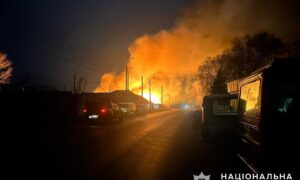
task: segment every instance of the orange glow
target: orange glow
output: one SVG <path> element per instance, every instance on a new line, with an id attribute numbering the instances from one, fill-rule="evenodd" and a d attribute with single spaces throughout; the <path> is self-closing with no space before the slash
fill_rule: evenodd
<path id="1" fill-rule="evenodd" d="M 228 36 L 224 39 L 217 37 L 208 38 L 199 30 L 191 28 L 187 28 L 186 24 L 182 23 L 168 31 L 163 30 L 153 35 L 146 34 L 143 36 L 138 38 L 130 45 L 129 50 L 130 56 L 128 64 L 130 87 L 129 89 L 136 94 L 141 94 L 141 78 L 143 75 L 144 83 L 144 92 L 149 90 L 149 79 L 151 79 L 151 87 L 153 94 L 152 102 L 160 103 L 160 98 L 161 88 L 163 85 L 164 91 L 164 95 L 169 94 L 172 98 L 172 103 L 177 103 L 200 104 L 202 97 L 201 87 L 197 79 L 197 74 L 198 68 L 207 57 L 215 55 L 222 51 L 226 47 Z M 110 92 L 114 90 L 125 89 L 125 71 L 118 73 L 109 73 L 105 74 L 101 77 L 99 86 L 96 88 L 95 92 Z M 144 94 L 145 99 L 149 99 L 149 95 Z"/>
<path id="2" fill-rule="evenodd" d="M 159 94 L 160 93 L 154 92 L 152 92 L 151 95 L 151 102 L 155 104 L 161 104 L 161 98 Z M 143 96 L 145 99 L 150 100 L 150 97 L 148 92 L 146 93 L 144 93 Z"/>
<path id="3" fill-rule="evenodd" d="M 153 94 L 153 102 L 160 102 L 160 90 L 163 85 L 165 94 L 169 94 L 172 98 L 172 103 L 177 103 L 200 104 L 202 97 L 201 87 L 197 79 L 197 73 L 199 65 L 201 65 L 207 57 L 216 55 L 224 50 L 229 45 L 232 36 L 226 28 L 220 24 L 214 24 L 214 21 L 206 21 L 201 22 L 192 18 L 192 21 L 184 21 L 179 22 L 172 28 L 168 30 L 164 30 L 152 35 L 146 34 L 136 39 L 128 48 L 130 55 L 128 63 L 128 67 L 130 80 L 130 90 L 139 95 L 141 91 L 141 75 L 144 79 L 144 92 L 149 89 L 148 83 L 151 78 L 151 86 Z M 118 73 L 109 73 L 105 74 L 101 77 L 99 86 L 95 90 L 95 92 L 110 92 L 119 89 L 125 89 L 125 71 Z M 149 99 L 148 94 L 143 97 Z M 189 16 L 189 12 L 185 13 Z"/>
<path id="4" fill-rule="evenodd" d="M 162 30 L 153 34 L 144 34 L 131 43 L 128 49 L 130 56 L 128 60 L 128 65 L 130 80 L 130 90 L 137 94 L 141 93 L 141 76 L 144 76 L 144 91 L 148 89 L 148 81 L 151 79 L 154 94 L 160 94 L 160 87 L 164 86 L 164 92 L 172 97 L 172 103 L 201 103 L 203 93 L 200 85 L 197 80 L 197 74 L 198 68 L 208 57 L 217 55 L 228 48 L 233 39 L 248 34 L 253 34 L 262 31 L 274 32 L 285 39 L 298 39 L 290 37 L 294 36 L 298 37 L 299 33 L 288 28 L 277 28 L 286 22 L 281 14 L 269 12 L 277 12 L 277 8 L 282 9 L 281 3 L 273 4 L 275 7 L 264 4 L 271 11 L 265 11 L 262 5 L 262 1 L 250 1 L 246 3 L 243 1 L 215 1 L 208 3 L 204 3 L 201 1 L 195 1 L 183 11 L 182 16 L 174 21 L 174 26 L 166 30 Z M 125 71 L 120 72 L 108 72 L 101 77 L 98 87 L 96 87 L 95 92 L 109 92 L 116 90 L 125 89 Z M 281 12 L 284 12 L 288 20 L 296 19 L 294 13 L 290 13 L 290 7 Z M 260 18 L 256 16 L 248 16 L 256 11 Z M 295 21 L 294 24 L 299 24 L 299 21 Z M 289 14 L 294 14 L 291 18 Z"/>

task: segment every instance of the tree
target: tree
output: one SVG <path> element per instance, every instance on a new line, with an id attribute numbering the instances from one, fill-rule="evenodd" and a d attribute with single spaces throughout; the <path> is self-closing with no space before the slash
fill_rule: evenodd
<path id="1" fill-rule="evenodd" d="M 282 49 L 287 46 L 282 42 L 282 40 L 278 38 L 274 35 L 266 32 L 262 32 L 254 35 L 246 40 L 245 43 L 246 43 L 246 47 L 250 49 L 251 50 L 253 54 L 252 55 L 255 59 L 253 60 L 254 64 L 252 68 L 254 70 L 255 70 L 263 66 L 268 63 L 269 63 L 273 56 L 274 56 Z"/>
<path id="2" fill-rule="evenodd" d="M 222 93 L 226 92 L 226 82 L 242 78 L 248 75 L 257 69 L 271 62 L 273 57 L 286 45 L 279 39 L 272 34 L 265 32 L 261 32 L 251 36 L 247 35 L 243 37 L 234 39 L 231 44 L 231 48 L 226 50 L 221 54 L 217 56 L 208 58 L 198 69 L 198 76 L 201 83 L 203 92 L 208 93 Z"/>
<path id="3" fill-rule="evenodd" d="M 86 86 L 87 77 L 86 76 L 82 76 L 74 83 L 76 83 L 75 88 L 75 94 L 80 94 L 85 92 Z"/>
<path id="4" fill-rule="evenodd" d="M 5 84 L 10 82 L 10 78 L 12 74 L 13 68 L 12 69 L 12 64 L 10 60 L 8 60 L 6 55 L 0 52 L 0 84 Z"/>
<path id="5" fill-rule="evenodd" d="M 218 94 L 223 94 L 227 92 L 226 78 L 225 78 L 223 73 L 219 70 L 214 80 L 210 89 L 211 89 L 211 93 Z"/>
<path id="6" fill-rule="evenodd" d="M 237 38 L 232 41 L 231 49 L 222 54 L 221 63 L 223 68 L 221 70 L 224 74 L 227 80 L 232 80 L 242 78 L 248 75 L 259 68 L 271 62 L 272 61 L 272 57 L 276 55 L 279 51 L 281 49 L 285 47 L 284 43 L 280 39 L 276 37 L 272 34 L 265 32 L 255 34 L 252 36 L 247 35 L 241 38 Z"/>
<path id="7" fill-rule="evenodd" d="M 216 56 L 215 58 L 208 57 L 204 62 L 199 68 L 198 71 L 198 75 L 197 75 L 201 85 L 202 89 L 204 95 L 210 93 L 211 91 L 211 87 L 218 72 L 219 68 L 219 62 Z"/>

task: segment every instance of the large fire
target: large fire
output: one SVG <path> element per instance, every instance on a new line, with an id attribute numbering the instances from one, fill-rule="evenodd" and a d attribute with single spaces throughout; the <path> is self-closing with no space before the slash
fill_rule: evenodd
<path id="1" fill-rule="evenodd" d="M 157 93 L 159 92 L 153 92 L 155 93 L 151 93 L 151 102 L 155 103 L 156 104 L 161 104 L 161 100 L 160 96 L 162 96 Z M 147 92 L 143 94 L 143 97 L 150 101 L 150 96 L 149 92 Z"/>
<path id="2" fill-rule="evenodd" d="M 164 89 L 163 98 L 165 102 L 178 103 L 200 103 L 201 89 L 196 77 L 197 70 L 203 59 L 209 55 L 213 55 L 219 52 L 224 46 L 224 42 L 219 42 L 215 45 L 205 49 L 201 47 L 208 44 L 210 42 L 203 39 L 203 44 L 200 44 L 194 40 L 200 35 L 184 27 L 178 27 L 169 32 L 162 31 L 154 35 L 145 35 L 139 38 L 128 48 L 131 55 L 128 65 L 130 87 L 129 89 L 135 93 L 141 94 L 141 78 L 143 75 L 144 83 L 144 97 L 149 100 L 149 80 L 151 80 L 151 101 L 157 103 L 161 103 L 161 87 Z M 109 73 L 102 76 L 100 84 L 95 91 L 98 92 L 106 92 L 125 88 L 125 73 L 124 71 L 118 74 Z"/>
<path id="3" fill-rule="evenodd" d="M 161 86 L 164 90 L 163 97 L 165 103 L 169 102 L 174 103 L 193 103 L 200 104 L 202 97 L 202 92 L 196 76 L 199 65 L 209 56 L 214 56 L 223 51 L 230 43 L 233 38 L 247 33 L 250 34 L 262 31 L 269 31 L 286 40 L 295 39 L 295 33 L 299 35 L 297 26 L 299 22 L 296 17 L 289 15 L 292 8 L 286 6 L 294 7 L 297 1 L 290 0 L 288 5 L 282 6 L 282 1 L 276 1 L 269 3 L 256 0 L 251 1 L 245 0 L 237 1 L 196 1 L 188 8 L 184 12 L 183 16 L 177 20 L 174 26 L 168 30 L 164 30 L 152 35 L 147 34 L 138 38 L 130 45 L 129 49 L 130 57 L 128 63 L 130 90 L 137 94 L 141 94 L 141 78 L 143 75 L 144 83 L 144 97 L 149 99 L 149 80 L 151 80 L 151 100 L 156 103 L 160 103 L 161 95 Z M 125 71 L 118 73 L 110 73 L 104 74 L 101 78 L 101 82 L 94 92 L 107 92 L 119 89 L 125 89 Z M 286 21 L 296 23 L 290 28 L 276 28 L 282 26 Z M 260 7 L 268 7 L 267 11 Z M 299 14 L 296 8 L 294 14 Z M 283 9 L 285 6 L 288 11 Z M 281 18 L 286 16 L 287 19 Z"/>

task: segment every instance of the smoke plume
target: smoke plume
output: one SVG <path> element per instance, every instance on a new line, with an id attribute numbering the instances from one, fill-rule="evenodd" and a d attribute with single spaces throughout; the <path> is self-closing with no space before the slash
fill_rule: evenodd
<path id="1" fill-rule="evenodd" d="M 141 93 L 141 76 L 143 76 L 144 82 L 144 96 L 148 99 L 148 80 L 151 79 L 151 87 L 153 96 L 160 96 L 161 85 L 163 86 L 165 103 L 169 101 L 172 103 L 194 103 L 199 104 L 202 96 L 201 89 L 196 77 L 197 69 L 206 58 L 210 56 L 214 56 L 228 48 L 233 38 L 265 31 L 272 33 L 281 38 L 287 43 L 300 39 L 299 26 L 300 28 L 300 1 L 294 0 L 268 0 L 264 1 L 256 0 L 218 0 L 206 1 L 194 0 L 183 11 L 181 16 L 176 19 L 172 28 L 158 32 L 155 34 L 146 34 L 136 39 L 129 47 L 130 58 L 128 64 L 130 76 L 130 90 L 139 94 Z M 94 92 L 104 92 L 125 88 L 125 72 L 120 73 L 107 73 L 102 76 L 100 83 Z"/>

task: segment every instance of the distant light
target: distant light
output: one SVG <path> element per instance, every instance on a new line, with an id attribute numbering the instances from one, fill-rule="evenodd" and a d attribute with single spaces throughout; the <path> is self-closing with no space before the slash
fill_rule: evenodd
<path id="1" fill-rule="evenodd" d="M 96 119 L 100 116 L 96 115 L 91 115 L 90 114 L 89 119 Z"/>
<path id="2" fill-rule="evenodd" d="M 191 106 L 188 104 L 182 104 L 180 107 L 183 109 L 189 109 Z"/>
<path id="3" fill-rule="evenodd" d="M 159 104 L 153 104 L 153 108 L 155 109 L 159 109 Z"/>

